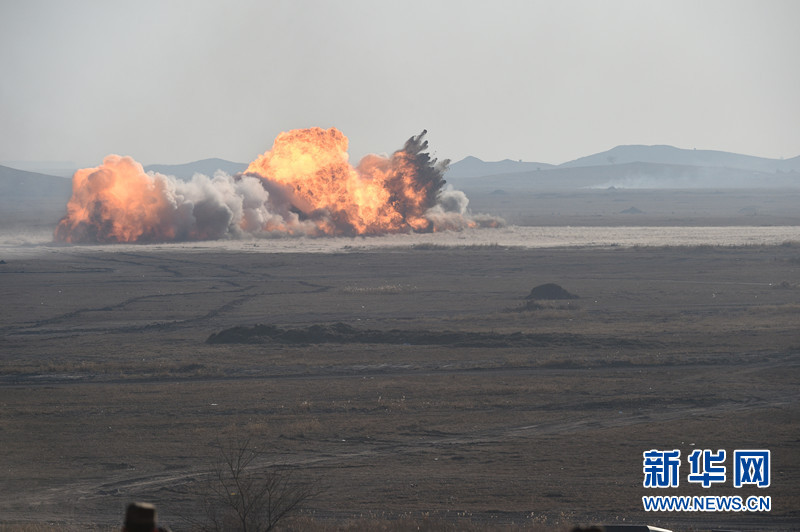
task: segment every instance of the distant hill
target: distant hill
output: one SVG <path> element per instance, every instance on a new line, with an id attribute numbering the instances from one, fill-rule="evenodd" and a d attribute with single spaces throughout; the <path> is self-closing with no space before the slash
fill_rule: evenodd
<path id="1" fill-rule="evenodd" d="M 244 171 L 248 165 L 243 163 L 238 163 L 216 158 L 211 158 L 188 163 L 175 165 L 158 164 L 146 166 L 145 170 L 173 176 L 183 179 L 189 179 L 195 174 L 201 174 L 209 176 L 213 176 L 218 169 L 231 175 Z"/>
<path id="2" fill-rule="evenodd" d="M 450 183 L 465 190 L 558 190 L 578 188 L 637 188 L 641 189 L 678 188 L 757 188 L 800 187 L 800 156 L 788 160 L 771 159 L 711 150 L 687 150 L 664 145 L 654 146 L 631 145 L 616 147 L 610 150 L 584 157 L 556 166 L 539 163 L 504 161 L 497 163 L 487 163 L 470 156 L 452 165 L 445 177 Z"/>
<path id="3" fill-rule="evenodd" d="M 72 179 L 25 171 L 7 167 L 0 165 L 0 223 L 7 225 L 55 224 L 66 212 L 66 205 L 71 195 L 72 189 Z"/>
<path id="4" fill-rule="evenodd" d="M 794 170 L 800 173 L 800 156 L 787 160 L 763 158 L 727 152 L 710 150 L 689 150 L 666 145 L 647 146 L 643 145 L 622 145 L 607 151 L 587 156 L 559 165 L 559 167 L 576 167 L 610 165 L 639 162 L 695 166 L 732 168 L 764 172 L 789 171 Z"/>
<path id="5" fill-rule="evenodd" d="M 611 188 L 634 189 L 685 189 L 720 188 L 800 188 L 800 172 L 771 173 L 729 168 L 633 162 L 611 165 L 576 167 L 556 167 L 544 170 L 468 178 L 448 178 L 448 182 L 468 193 L 472 191 L 549 191 L 575 189 L 607 189 Z"/>
<path id="6" fill-rule="evenodd" d="M 458 178 L 466 178 L 540 170 L 541 169 L 552 168 L 555 166 L 545 163 L 514 161 L 509 159 L 495 162 L 486 162 L 471 156 L 470 156 L 450 165 L 447 172 L 447 177 Z"/>
<path id="7" fill-rule="evenodd" d="M 72 181 L 68 178 L 54 176 L 20 170 L 0 165 L 0 198 L 7 200 L 13 196 L 20 197 L 40 197 L 44 195 L 62 197 L 66 194 L 68 198 L 71 193 Z"/>
<path id="8" fill-rule="evenodd" d="M 64 177 L 70 177 L 70 179 L 79 165 L 71 161 L 5 161 L 0 163 L 2 165 L 13 169 L 51 176 Z"/>

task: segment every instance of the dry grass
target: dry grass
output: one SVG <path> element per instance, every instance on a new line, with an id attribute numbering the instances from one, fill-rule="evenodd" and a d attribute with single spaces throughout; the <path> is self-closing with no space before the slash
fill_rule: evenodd
<path id="1" fill-rule="evenodd" d="M 504 250 L 500 260 L 494 249 L 422 249 L 331 255 L 238 256 L 141 252 L 137 254 L 94 253 L 53 256 L 18 265 L 3 277 L 6 303 L 0 310 L 0 444 L 0 493 L 0 519 L 12 526 L 47 526 L 48 517 L 78 514 L 98 523 L 117 523 L 125 501 L 154 500 L 164 521 L 179 530 L 180 514 L 193 511 L 192 484 L 201 479 L 215 441 L 228 436 L 249 435 L 273 453 L 271 459 L 326 478 L 332 487 L 311 504 L 294 529 L 345 530 L 469 529 L 550 530 L 585 523 L 647 517 L 641 507 L 641 450 L 692 442 L 712 448 L 771 448 L 775 456 L 798 456 L 797 291 L 769 286 L 770 279 L 796 279 L 795 247 L 725 249 Z M 340 321 L 361 329 L 555 334 L 559 340 L 527 347 L 497 348 L 360 344 L 288 345 L 207 345 L 207 335 L 233 326 L 266 323 L 298 328 Z M 800 467 L 789 459 L 776 466 L 772 494 L 774 509 L 762 529 L 800 518 Z M 538 284 L 556 281 L 582 297 L 578 301 L 550 303 L 532 311 L 510 312 Z M 14 525 L 31 517 L 41 516 L 42 525 Z"/>
<path id="2" fill-rule="evenodd" d="M 416 516 L 412 515 L 388 516 L 368 513 L 339 520 L 321 519 L 305 516 L 291 518 L 278 526 L 275 530 L 321 532 L 408 532 L 416 531 L 457 532 L 489 531 L 504 532 L 568 532 L 574 527 L 567 524 L 546 523 L 538 522 L 535 518 L 509 523 L 494 523 L 483 521 L 475 521 L 464 515 L 445 519 L 424 514 Z M 105 527 L 89 524 L 74 525 L 66 524 L 34 524 L 0 525 L 0 532 L 105 532 L 118 531 L 119 527 Z M 169 526 L 175 532 L 187 529 L 179 524 Z"/>
<path id="3" fill-rule="evenodd" d="M 483 520 L 475 521 L 467 514 L 462 513 L 446 518 L 433 516 L 428 513 L 417 515 L 406 514 L 398 516 L 390 516 L 368 513 L 335 522 L 316 519 L 312 517 L 301 517 L 290 520 L 286 525 L 287 530 L 325 532 L 410 532 L 414 531 L 459 532 L 474 532 L 488 530 L 500 532 L 568 532 L 574 527 L 567 524 L 537 522 L 536 518 L 520 519 L 516 522 L 494 523 Z"/>

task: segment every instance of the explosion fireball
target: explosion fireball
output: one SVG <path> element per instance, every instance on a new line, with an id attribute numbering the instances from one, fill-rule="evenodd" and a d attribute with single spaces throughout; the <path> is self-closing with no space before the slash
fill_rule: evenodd
<path id="1" fill-rule="evenodd" d="M 282 133 L 275 139 L 273 147 L 250 164 L 244 173 L 232 176 L 219 172 L 212 178 L 197 173 L 189 182 L 156 173 L 146 173 L 141 164 L 128 157 L 108 155 L 100 167 L 78 170 L 73 177 L 73 194 L 67 205 L 67 214 L 59 223 L 54 234 L 55 241 L 75 243 L 155 242 L 215 239 L 248 235 L 373 235 L 403 232 L 425 232 L 497 224 L 493 219 L 475 220 L 467 211 L 468 198 L 461 192 L 446 186 L 443 176 L 449 162 L 433 160 L 426 151 L 425 131 L 409 139 L 403 148 L 389 157 L 368 154 L 355 168 L 348 161 L 348 138 L 336 129 L 309 128 Z"/>

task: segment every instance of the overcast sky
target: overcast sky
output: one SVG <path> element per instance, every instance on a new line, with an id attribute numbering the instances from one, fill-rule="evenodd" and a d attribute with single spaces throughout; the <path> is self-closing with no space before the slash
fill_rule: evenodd
<path id="1" fill-rule="evenodd" d="M 350 139 L 351 161 L 369 152 L 390 153 L 425 128 L 435 156 L 457 160 L 471 154 L 485 160 L 518 159 L 556 164 L 625 144 L 669 144 L 684 148 L 715 149 L 773 158 L 800 156 L 800 1 L 710 1 L 400 1 L 84 1 L 0 0 L 0 161 L 70 160 L 82 166 L 96 166 L 108 153 L 128 154 L 145 164 L 186 162 L 214 156 L 245 163 L 271 147 L 274 137 L 283 130 L 315 126 L 340 128 Z"/>

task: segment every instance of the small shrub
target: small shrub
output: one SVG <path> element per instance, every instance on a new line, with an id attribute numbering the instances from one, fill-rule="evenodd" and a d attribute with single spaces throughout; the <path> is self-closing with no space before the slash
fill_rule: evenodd
<path id="1" fill-rule="evenodd" d="M 234 530 L 244 532 L 264 532 L 272 530 L 283 520 L 297 512 L 303 503 L 319 492 L 318 483 L 298 481 L 295 477 L 297 469 L 293 467 L 273 465 L 265 467 L 257 463 L 263 454 L 251 445 L 250 439 L 219 446 L 219 457 L 203 493 L 201 493 L 203 509 L 201 518 L 187 518 L 192 529 L 207 532 L 214 532 Z"/>

